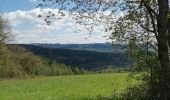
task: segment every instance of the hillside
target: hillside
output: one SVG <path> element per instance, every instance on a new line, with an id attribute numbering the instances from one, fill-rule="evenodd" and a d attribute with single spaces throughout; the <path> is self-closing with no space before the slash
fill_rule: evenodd
<path id="1" fill-rule="evenodd" d="M 35 43 L 37 44 L 31 44 L 34 45 L 39 46 L 45 48 L 57 48 L 64 49 L 79 50 L 93 51 L 100 52 L 124 52 L 125 45 L 124 47 L 124 45 L 116 44 L 114 46 L 110 43 L 100 43 L 86 44 L 41 44 Z"/>
<path id="2" fill-rule="evenodd" d="M 63 63 L 67 65 L 72 65 L 70 66 L 76 67 L 83 68 L 83 69 L 92 71 L 104 69 L 108 67 L 108 66 L 121 67 L 121 68 L 126 67 L 130 64 L 129 63 L 127 55 L 122 52 L 111 52 L 113 53 L 107 52 L 96 52 L 92 51 L 78 50 L 65 49 L 51 48 L 44 48 L 39 46 L 33 45 L 20 44 L 19 46 L 21 46 L 32 52 L 36 55 L 38 55 L 49 59 L 53 61 L 55 61 L 59 63 Z"/>

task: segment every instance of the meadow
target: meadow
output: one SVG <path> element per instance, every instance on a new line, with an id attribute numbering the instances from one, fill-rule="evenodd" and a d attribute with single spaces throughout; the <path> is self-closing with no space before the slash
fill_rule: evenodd
<path id="1" fill-rule="evenodd" d="M 127 86 L 135 84 L 134 80 L 129 79 L 128 77 L 128 73 L 114 73 L 112 74 L 100 74 L 80 75 L 63 76 L 45 77 L 39 77 L 27 79 L 22 79 L 4 80 L 0 80 L 0 100 L 87 100 L 96 99 L 96 97 L 101 96 L 108 96 L 112 95 L 113 91 L 120 92 L 124 90 Z"/>

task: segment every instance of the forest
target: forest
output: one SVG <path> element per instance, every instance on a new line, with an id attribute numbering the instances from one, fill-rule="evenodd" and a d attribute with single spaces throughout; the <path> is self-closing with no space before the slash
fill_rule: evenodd
<path id="1" fill-rule="evenodd" d="M 1 63 L 0 72 L 1 70 L 0 77 L 3 78 L 22 78 L 30 76 L 40 75 L 51 76 L 68 75 L 77 74 L 81 74 L 85 73 L 85 71 L 80 69 L 76 67 L 66 66 L 63 62 L 63 64 L 55 62 L 57 61 L 47 59 L 40 56 L 35 55 L 31 52 L 30 52 L 24 48 L 16 45 L 13 45 L 9 46 L 9 45 L 8 46 L 4 47 L 6 46 L 2 47 L 7 49 L 5 49 L 5 54 L 4 52 L 2 56 L 1 54 Z"/>
<path id="2" fill-rule="evenodd" d="M 130 61 L 129 61 L 127 53 L 125 52 L 118 51 L 113 53 L 102 52 L 98 52 L 83 50 L 77 50 L 65 49 L 61 49 L 43 48 L 38 46 L 32 45 L 24 45 L 20 44 L 20 46 L 21 46 L 32 52 L 36 55 L 38 55 L 46 58 L 52 61 L 55 61 L 59 63 L 63 63 L 67 65 L 75 66 L 79 68 L 91 71 L 95 71 L 105 69 L 109 66 L 121 68 L 127 68 L 129 65 L 130 67 Z M 116 47 L 115 49 L 117 49 Z"/>
<path id="3" fill-rule="evenodd" d="M 17 14 L 7 11 L 1 14 L 0 21 L 0 85 L 1 89 L 0 98 L 4 100 L 17 99 L 31 100 L 34 99 L 40 100 L 44 99 L 57 100 L 76 100 L 74 99 L 81 100 L 170 100 L 170 58 L 169 54 L 170 48 L 170 0 L 126 0 L 122 1 L 114 0 L 45 0 L 29 0 L 35 5 L 35 9 L 29 12 L 20 10 L 16 10 Z M 44 40 L 48 42 L 59 41 L 65 42 L 72 41 L 77 41 L 78 45 L 72 44 L 68 44 L 60 45 L 59 43 L 53 44 L 46 44 L 41 42 Z M 101 47 L 93 41 L 101 42 L 105 37 L 109 37 L 106 40 L 111 42 L 106 45 Z M 85 44 L 80 45 L 80 43 L 86 40 L 90 40 L 87 42 L 93 42 L 94 44 L 89 45 Z M 4 17 L 8 15 L 13 21 L 13 25 L 8 22 L 8 18 Z M 20 91 L 26 91 L 27 95 L 25 97 Z M 71 25 L 71 29 L 77 29 L 76 32 L 68 30 Z M 26 29 L 24 21 L 26 22 L 30 22 Z M 19 40 L 21 43 L 14 42 L 11 40 Z M 78 39 L 74 37 L 73 33 L 77 35 Z M 48 98 L 42 97 L 44 93 Z M 21 27 L 15 27 L 20 23 Z M 39 41 L 40 43 L 33 43 L 35 41 Z M 70 85 L 68 92 L 66 88 Z M 53 29 L 57 30 L 56 35 Z M 102 38 L 98 36 L 102 33 Z M 64 17 L 68 20 L 63 21 Z M 76 86 L 83 87 L 78 89 Z M 20 18 L 18 22 L 14 21 Z M 55 95 L 61 93 L 58 97 Z M 15 93 L 12 97 L 9 95 Z M 26 13 L 29 15 L 24 17 Z M 60 33 L 64 33 L 63 37 Z M 42 38 L 44 34 L 46 38 Z M 86 91 L 90 91 L 90 95 Z M 16 39 L 14 35 L 16 32 Z M 82 36 L 89 36 L 88 38 Z M 32 25 L 34 28 L 30 28 Z M 61 38 L 56 37 L 61 36 Z M 32 43 L 27 43 L 31 41 Z M 127 83 L 126 85 L 122 83 Z"/>

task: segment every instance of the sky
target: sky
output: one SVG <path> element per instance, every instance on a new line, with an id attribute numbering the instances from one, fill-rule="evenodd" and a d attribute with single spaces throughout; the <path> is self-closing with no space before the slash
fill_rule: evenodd
<path id="1" fill-rule="evenodd" d="M 96 28 L 95 29 L 90 36 L 89 32 L 82 26 L 77 24 L 76 25 L 74 20 L 67 16 L 63 18 L 60 20 L 55 20 L 55 21 L 52 25 L 48 25 L 41 19 L 37 17 L 40 13 L 42 14 L 48 11 L 51 8 L 46 8 L 42 10 L 38 8 L 36 8 L 35 0 L 0 0 L 0 12 L 4 19 L 5 19 L 10 23 L 8 23 L 11 28 L 11 32 L 15 38 L 9 42 L 14 43 L 22 43 L 26 44 L 33 43 L 75 43 L 79 44 L 92 43 L 104 43 L 109 41 L 107 37 L 104 35 L 108 36 L 110 34 L 99 30 L 100 29 Z"/>

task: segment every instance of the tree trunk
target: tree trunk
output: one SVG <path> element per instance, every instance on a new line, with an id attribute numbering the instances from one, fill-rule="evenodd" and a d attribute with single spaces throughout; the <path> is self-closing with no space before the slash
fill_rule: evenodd
<path id="1" fill-rule="evenodd" d="M 168 30 L 168 44 L 170 49 L 170 17 L 169 15 L 168 22 L 168 26 L 167 24 Z M 170 12 L 169 13 L 170 15 Z"/>
<path id="2" fill-rule="evenodd" d="M 158 27 L 157 25 L 158 29 L 158 56 L 160 61 L 161 71 L 161 89 L 160 87 L 161 91 L 160 91 L 161 93 L 161 100 L 170 100 L 170 63 L 168 53 L 168 35 L 167 37 L 168 33 L 167 29 L 168 19 L 168 0 L 158 0 L 159 11 L 158 22 Z"/>

